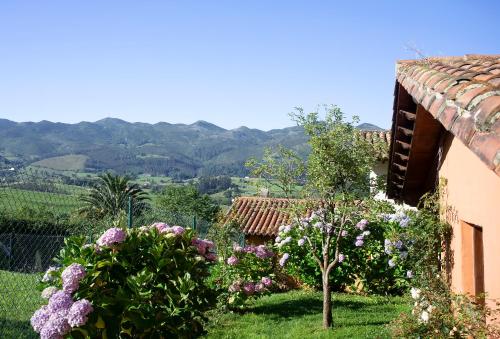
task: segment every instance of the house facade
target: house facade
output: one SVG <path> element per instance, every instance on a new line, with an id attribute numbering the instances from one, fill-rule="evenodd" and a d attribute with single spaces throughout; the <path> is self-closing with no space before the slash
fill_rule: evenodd
<path id="1" fill-rule="evenodd" d="M 387 193 L 389 197 L 415 206 L 424 193 L 442 187 L 441 203 L 442 211 L 441 218 L 450 224 L 453 230 L 449 256 L 453 260 L 448 269 L 452 287 L 457 291 L 474 295 L 487 294 L 487 299 L 500 299 L 500 78 L 500 55 L 467 55 L 463 57 L 433 58 L 399 61 L 396 66 L 396 77 L 392 131 L 387 182 Z"/>

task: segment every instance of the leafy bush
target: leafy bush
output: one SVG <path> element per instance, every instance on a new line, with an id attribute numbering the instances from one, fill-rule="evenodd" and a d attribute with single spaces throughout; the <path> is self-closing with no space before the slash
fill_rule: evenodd
<path id="1" fill-rule="evenodd" d="M 31 320 L 33 327 L 42 337 L 70 335 L 75 338 L 88 336 L 92 337 L 125 338 L 150 337 L 192 337 L 203 333 L 204 313 L 215 304 L 215 294 L 205 283 L 211 263 L 216 259 L 211 250 L 213 243 L 195 238 L 192 230 L 176 226 L 170 227 L 165 224 L 157 223 L 152 226 L 128 230 L 117 228 L 108 229 L 94 244 L 85 244 L 85 237 L 68 238 L 56 261 L 60 268 L 50 268 L 42 280 L 44 289 L 41 295 L 49 299 L 48 305 L 43 307 L 34 314 Z"/>
<path id="2" fill-rule="evenodd" d="M 235 243 L 232 255 L 228 257 L 225 261 L 219 262 L 213 271 L 211 279 L 212 283 L 219 291 L 219 300 L 220 304 L 231 309 L 240 308 L 244 306 L 247 300 L 254 299 L 269 293 L 274 282 L 273 265 L 273 261 L 274 253 L 264 245 L 241 247 Z"/>
<path id="3" fill-rule="evenodd" d="M 489 316 L 491 321 L 497 314 L 479 300 L 466 295 L 453 293 L 446 281 L 440 275 L 436 275 L 425 288 L 411 288 L 411 294 L 414 305 L 410 314 L 406 313 L 402 314 L 389 325 L 394 337 L 399 338 L 495 338 L 500 337 L 500 326 L 485 321 Z"/>

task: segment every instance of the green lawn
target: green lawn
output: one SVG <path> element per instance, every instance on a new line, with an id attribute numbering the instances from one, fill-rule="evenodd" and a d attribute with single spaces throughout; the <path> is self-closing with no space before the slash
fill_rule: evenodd
<path id="1" fill-rule="evenodd" d="M 38 279 L 38 275 L 32 274 L 15 273 L 0 270 L 0 338 L 37 338 L 36 334 L 31 328 L 29 321 L 33 312 L 43 304 L 44 300 L 40 297 L 40 293 L 37 289 Z"/>
<path id="2" fill-rule="evenodd" d="M 232 313 L 223 315 L 217 319 L 209 329 L 207 338 L 346 338 L 387 338 L 389 335 L 384 326 L 393 319 L 401 312 L 407 310 L 407 303 L 402 297 L 371 297 L 342 294 L 334 294 L 334 329 L 326 331 L 322 329 L 322 292 L 293 291 L 287 293 L 275 294 L 261 298 L 243 314 Z"/>

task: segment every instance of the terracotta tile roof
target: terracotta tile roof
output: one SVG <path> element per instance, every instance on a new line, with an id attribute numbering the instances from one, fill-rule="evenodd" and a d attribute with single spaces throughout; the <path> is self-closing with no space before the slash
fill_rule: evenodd
<path id="1" fill-rule="evenodd" d="M 377 158 L 380 160 L 388 160 L 388 150 L 391 140 L 391 131 L 378 131 L 362 130 L 361 134 L 364 138 L 375 146 L 377 150 Z"/>
<path id="2" fill-rule="evenodd" d="M 467 55 L 463 57 L 428 58 L 421 60 L 411 60 L 399 61 L 396 66 L 397 80 L 414 99 L 417 103 L 421 105 L 449 131 L 471 149 L 486 165 L 500 176 L 500 55 Z"/>
<path id="3" fill-rule="evenodd" d="M 290 215 L 286 210 L 299 200 L 295 199 L 274 198 L 254 197 L 237 197 L 233 203 L 231 208 L 226 217 L 225 222 L 235 221 L 239 223 L 245 235 L 273 236 L 277 236 L 279 226 L 284 225 L 290 222 Z"/>

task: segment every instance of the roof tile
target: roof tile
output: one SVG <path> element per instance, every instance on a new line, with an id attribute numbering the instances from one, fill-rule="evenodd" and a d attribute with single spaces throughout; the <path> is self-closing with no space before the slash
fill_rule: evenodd
<path id="1" fill-rule="evenodd" d="M 225 223 L 233 221 L 239 223 L 243 232 L 247 235 L 270 236 L 277 236 L 279 226 L 289 223 L 291 219 L 289 208 L 301 200 L 295 199 L 274 198 L 254 197 L 238 197 L 235 200 L 225 219 Z"/>
<path id="2" fill-rule="evenodd" d="M 420 60 L 402 60 L 397 63 L 397 79 L 410 95 L 442 123 L 444 127 L 465 142 L 470 141 L 468 145 L 484 162 L 498 174 L 497 166 L 494 162 L 500 151 L 500 131 L 493 130 L 491 126 L 497 123 L 500 118 L 500 55 L 467 55 L 463 57 L 451 57 L 427 58 Z"/>

